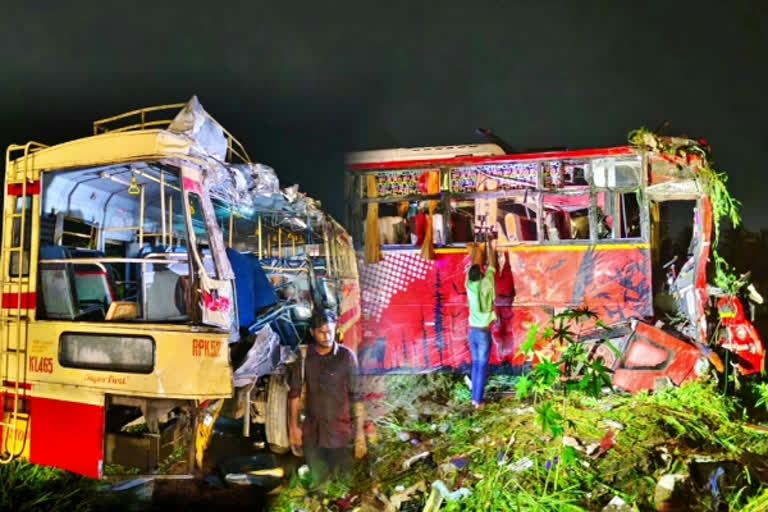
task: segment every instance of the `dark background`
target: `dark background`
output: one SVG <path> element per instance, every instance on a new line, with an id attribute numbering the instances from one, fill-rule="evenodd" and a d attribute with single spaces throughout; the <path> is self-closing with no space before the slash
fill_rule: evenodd
<path id="1" fill-rule="evenodd" d="M 92 120 L 147 105 L 184 101 L 196 93 L 207 110 L 244 143 L 255 160 L 275 167 L 284 187 L 296 182 L 340 219 L 343 213 L 343 153 L 350 150 L 479 142 L 475 127 L 489 127 L 519 148 L 562 146 L 574 148 L 624 144 L 629 129 L 671 121 L 670 133 L 704 137 L 711 142 L 718 167 L 729 172 L 732 193 L 743 202 L 747 227 L 755 231 L 768 227 L 766 192 L 768 56 L 768 3 L 762 0 L 723 2 L 579 2 L 458 2 L 445 0 L 438 2 L 113 2 L 3 3 L 0 24 L 0 55 L 4 55 L 0 83 L 0 146 L 34 140 L 51 144 L 91 134 Z"/>

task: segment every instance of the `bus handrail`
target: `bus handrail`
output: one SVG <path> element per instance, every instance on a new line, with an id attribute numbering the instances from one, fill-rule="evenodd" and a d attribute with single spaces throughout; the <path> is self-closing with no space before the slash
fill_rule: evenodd
<path id="1" fill-rule="evenodd" d="M 175 114 L 169 119 L 160 119 L 146 120 L 147 113 L 175 110 L 174 112 L 184 107 L 187 103 L 175 103 L 141 108 L 106 118 L 99 119 L 93 122 L 93 134 L 98 135 L 102 133 L 118 133 L 136 130 L 142 130 L 156 128 L 166 129 L 173 121 Z M 250 163 L 251 159 L 242 143 L 236 138 L 214 118 L 206 112 L 207 117 L 221 128 L 227 139 L 227 151 L 226 160 L 232 162 L 234 157 L 245 163 Z M 109 125 L 118 121 L 130 123 L 110 128 Z M 139 117 L 138 122 L 131 122 L 133 117 Z"/>
<path id="2" fill-rule="evenodd" d="M 42 259 L 38 262 L 42 264 L 57 264 L 94 265 L 99 266 L 102 270 L 106 272 L 106 268 L 102 265 L 105 263 L 140 263 L 163 264 L 172 265 L 186 260 L 181 258 L 175 259 L 165 259 L 161 260 L 153 259 L 149 261 L 145 258 L 130 258 L 106 257 L 104 258 L 70 258 Z"/>

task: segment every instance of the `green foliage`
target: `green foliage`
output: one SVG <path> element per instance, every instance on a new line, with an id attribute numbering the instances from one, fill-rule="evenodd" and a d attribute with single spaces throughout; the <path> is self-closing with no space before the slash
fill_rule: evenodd
<path id="1" fill-rule="evenodd" d="M 521 345 L 518 351 L 518 354 L 529 356 L 534 352 L 535 344 L 537 339 L 538 331 L 540 327 L 538 323 L 533 323 L 530 327 L 527 332 L 525 341 Z"/>
<path id="2" fill-rule="evenodd" d="M 544 432 L 549 431 L 556 437 L 562 434 L 564 430 L 562 422 L 564 418 L 561 414 L 554 410 L 551 402 L 543 402 L 540 407 L 535 408 L 536 414 L 536 420 Z"/>
<path id="3" fill-rule="evenodd" d="M 104 476 L 132 475 L 137 475 L 141 473 L 141 468 L 125 466 L 118 464 L 108 464 L 104 466 Z"/>
<path id="4" fill-rule="evenodd" d="M 101 482 L 72 474 L 62 470 L 27 463 L 23 461 L 17 460 L 0 467 L 0 509 L 4 510 L 53 512 L 62 511 L 87 511 L 93 509 L 95 494 Z"/>
<path id="5" fill-rule="evenodd" d="M 516 387 L 516 394 L 519 399 L 523 399 L 527 398 L 532 387 L 533 383 L 527 375 L 523 375 L 517 382 Z"/>
<path id="6" fill-rule="evenodd" d="M 612 387 L 612 381 L 610 376 L 607 372 L 607 368 L 602 364 L 602 358 L 598 358 L 587 363 L 585 372 L 578 384 L 578 388 L 594 398 L 599 397 L 604 386 Z"/>
<path id="7" fill-rule="evenodd" d="M 709 158 L 708 149 L 703 147 L 699 142 L 682 139 L 664 139 L 643 127 L 629 132 L 628 141 L 632 144 L 656 152 L 685 158 L 689 154 L 694 154 L 701 158 L 700 166 L 697 168 L 698 178 L 704 192 L 711 201 L 714 236 L 711 246 L 715 269 L 714 282 L 720 288 L 729 293 L 736 293 L 739 289 L 739 280 L 726 262 L 718 253 L 718 247 L 722 220 L 727 219 L 734 228 L 740 226 L 741 220 L 739 211 L 741 203 L 730 194 L 727 187 L 728 175 L 724 172 L 715 170 Z"/>
<path id="8" fill-rule="evenodd" d="M 763 382 L 753 385 L 753 391 L 757 394 L 758 398 L 755 404 L 756 408 L 762 406 L 768 411 L 768 383 Z"/>

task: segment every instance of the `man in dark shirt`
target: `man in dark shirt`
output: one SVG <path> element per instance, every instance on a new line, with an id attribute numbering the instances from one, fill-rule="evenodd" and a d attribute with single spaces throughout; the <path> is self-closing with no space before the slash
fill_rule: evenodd
<path id="1" fill-rule="evenodd" d="M 299 426 L 299 414 L 302 386 L 301 363 L 297 364 L 289 375 L 290 425 L 291 445 L 302 447 L 314 481 L 322 481 L 331 472 L 351 466 L 352 462 L 351 444 L 354 436 L 354 458 L 362 458 L 367 452 L 364 430 L 364 408 L 359 395 L 357 373 L 357 358 L 350 349 L 336 342 L 336 316 L 332 311 L 324 310 L 313 315 L 310 331 L 315 341 L 307 350 L 303 373 L 306 387 L 305 419 L 303 425 Z M 354 405 L 355 429 L 352 424 L 351 405 Z"/>

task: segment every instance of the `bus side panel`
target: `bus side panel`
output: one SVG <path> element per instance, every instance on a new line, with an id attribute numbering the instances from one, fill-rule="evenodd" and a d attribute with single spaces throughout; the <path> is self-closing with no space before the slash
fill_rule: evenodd
<path id="1" fill-rule="evenodd" d="M 104 438 L 104 406 L 39 397 L 32 397 L 30 403 L 30 462 L 37 464 L 57 467 L 93 478 L 100 478 L 102 469 Z"/>
<path id="2" fill-rule="evenodd" d="M 381 262 L 374 264 L 360 264 L 363 322 L 362 340 L 358 350 L 361 370 L 368 374 L 424 372 L 447 368 L 465 371 L 471 360 L 467 340 L 468 318 L 465 279 L 468 256 L 461 250 L 438 251 L 435 261 L 426 261 L 415 251 L 384 252 Z M 496 277 L 496 309 L 499 320 L 492 328 L 493 340 L 490 359 L 492 365 L 521 366 L 525 359 L 516 353 L 533 323 L 545 324 L 551 315 L 567 307 L 587 307 L 608 324 L 616 324 L 628 319 L 648 317 L 652 314 L 649 250 L 641 244 L 617 244 L 597 246 L 546 246 L 522 247 L 506 250 Z"/>

